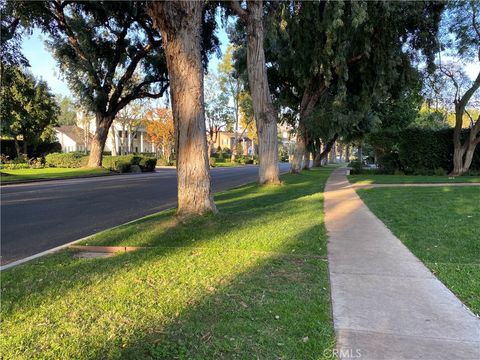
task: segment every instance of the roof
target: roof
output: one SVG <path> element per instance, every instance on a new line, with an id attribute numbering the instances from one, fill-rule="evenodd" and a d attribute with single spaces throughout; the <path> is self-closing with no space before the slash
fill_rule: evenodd
<path id="1" fill-rule="evenodd" d="M 85 137 L 84 129 L 81 128 L 76 125 L 63 125 L 55 128 L 56 131 L 65 135 L 71 139 L 75 142 L 81 144 L 84 142 L 84 135 Z M 92 135 L 88 133 L 89 139 L 92 139 Z"/>

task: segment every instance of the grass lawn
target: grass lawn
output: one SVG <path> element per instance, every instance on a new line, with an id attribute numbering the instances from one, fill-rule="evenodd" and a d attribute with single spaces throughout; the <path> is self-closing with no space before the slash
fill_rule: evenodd
<path id="1" fill-rule="evenodd" d="M 416 256 L 425 263 L 436 276 L 448 287 L 476 314 L 480 314 L 480 188 L 452 187 L 442 187 L 436 188 L 382 188 L 358 190 L 359 194 L 369 207 Z"/>
<path id="2" fill-rule="evenodd" d="M 261 187 L 251 184 L 216 195 L 219 214 L 178 223 L 170 210 L 100 234 L 86 242 L 90 245 L 126 245 L 151 247 L 102 259 L 77 259 L 73 250 L 64 251 L 6 271 L 2 273 L 1 344 L 3 359 L 89 359 L 97 358 L 158 359 L 216 359 L 220 358 L 251 359 L 329 359 L 335 344 L 331 315 L 326 248 L 326 233 L 323 220 L 323 187 L 331 169 L 320 169 L 282 177 L 285 185 Z"/>
<path id="3" fill-rule="evenodd" d="M 4 183 L 20 181 L 24 180 L 43 179 L 63 178 L 106 174 L 110 172 L 109 170 L 101 168 L 100 169 L 80 168 L 44 168 L 40 169 L 26 169 L 4 170 L 0 170 L 1 182 Z"/>
<path id="4" fill-rule="evenodd" d="M 387 184 L 420 183 L 480 183 L 480 176 L 461 176 L 457 177 L 439 176 L 425 176 L 403 175 L 349 175 L 348 179 L 350 183 L 365 184 Z"/>

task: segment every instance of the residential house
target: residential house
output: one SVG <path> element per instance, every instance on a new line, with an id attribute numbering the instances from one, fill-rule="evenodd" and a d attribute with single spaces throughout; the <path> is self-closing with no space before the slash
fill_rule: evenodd
<path id="1" fill-rule="evenodd" d="M 146 131 L 145 127 L 140 125 L 134 129 L 130 129 L 121 122 L 114 120 L 109 132 L 106 142 L 104 152 L 111 152 L 115 146 L 117 154 L 136 153 L 151 153 L 155 152 L 154 145 L 147 140 Z M 91 142 L 95 133 L 96 127 L 96 123 L 95 118 L 86 118 L 83 113 L 77 112 L 77 125 L 65 125 L 55 128 L 57 140 L 61 145 L 63 152 L 80 152 L 89 151 L 91 146 Z"/>
<path id="2" fill-rule="evenodd" d="M 235 132 L 220 131 L 217 136 L 214 145 L 214 152 L 216 152 L 218 148 L 224 149 L 226 148 L 230 150 L 232 149 L 235 143 Z M 237 135 L 237 139 L 238 143 L 242 146 L 242 155 L 253 155 L 255 152 L 255 145 L 251 139 L 244 134 L 239 132 Z"/>

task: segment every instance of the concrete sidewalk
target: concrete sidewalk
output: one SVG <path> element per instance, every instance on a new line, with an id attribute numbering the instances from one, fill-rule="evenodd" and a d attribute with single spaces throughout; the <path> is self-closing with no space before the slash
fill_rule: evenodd
<path id="1" fill-rule="evenodd" d="M 412 359 L 446 360 L 461 359 L 480 360 L 480 321 L 407 249 L 365 205 L 348 182 L 343 169 L 338 169 L 333 172 L 326 185 L 325 198 L 326 225 L 329 236 L 328 252 L 331 284 L 334 324 L 337 335 L 337 347 L 340 359 L 372 359 L 379 360 Z"/>

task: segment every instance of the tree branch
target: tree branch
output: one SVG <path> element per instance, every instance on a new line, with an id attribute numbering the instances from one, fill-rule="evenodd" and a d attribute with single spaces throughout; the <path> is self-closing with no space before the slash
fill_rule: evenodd
<path id="1" fill-rule="evenodd" d="M 64 11 L 64 7 L 70 2 L 65 2 L 61 3 L 58 1 L 53 1 L 52 3 L 54 7 L 53 12 L 53 16 L 56 20 L 59 27 L 66 32 L 68 40 L 70 44 L 74 49 L 78 57 L 86 64 L 89 69 L 89 72 L 94 80 L 95 84 L 99 90 L 102 89 L 100 80 L 97 75 L 96 70 L 91 62 L 85 53 L 82 49 L 74 33 L 70 27 L 67 23 Z"/>
<path id="2" fill-rule="evenodd" d="M 228 5 L 237 15 L 242 21 L 246 21 L 248 18 L 248 10 L 242 8 L 241 5 L 240 1 L 234 0 L 230 1 L 228 1 Z"/>

